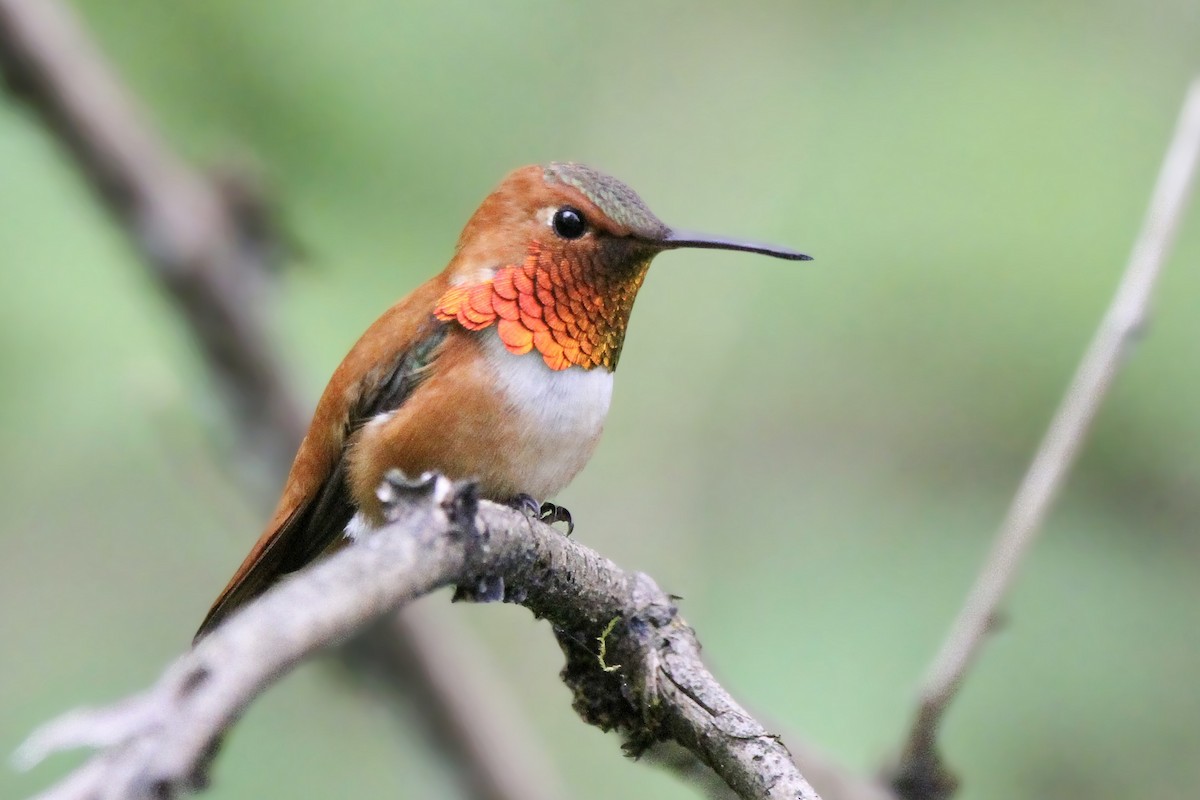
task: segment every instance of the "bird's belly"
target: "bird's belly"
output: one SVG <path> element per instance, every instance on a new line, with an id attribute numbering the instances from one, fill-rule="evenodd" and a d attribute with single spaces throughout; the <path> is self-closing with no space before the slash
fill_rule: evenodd
<path id="1" fill-rule="evenodd" d="M 353 503 L 369 525 L 381 524 L 383 517 L 376 491 L 385 474 L 394 467 L 411 476 L 433 469 L 455 479 L 477 479 L 483 496 L 501 502 L 523 493 L 543 501 L 564 488 L 586 464 L 597 444 L 608 411 L 612 390 L 612 373 L 602 368 L 551 370 L 536 351 L 519 356 L 508 352 L 492 328 L 480 332 L 454 331 L 435 363 L 437 368 L 397 410 L 380 414 L 362 427 L 348 450 L 348 481 Z"/>
<path id="2" fill-rule="evenodd" d="M 575 365 L 563 370 L 551 370 L 536 350 L 519 356 L 509 353 L 492 328 L 480 333 L 498 387 L 504 400 L 511 410 L 508 439 L 512 450 L 503 461 L 511 465 L 514 493 L 524 492 L 538 499 L 549 498 L 566 486 L 589 460 L 599 440 L 611 401 L 613 374 L 602 368 L 584 369 Z"/>

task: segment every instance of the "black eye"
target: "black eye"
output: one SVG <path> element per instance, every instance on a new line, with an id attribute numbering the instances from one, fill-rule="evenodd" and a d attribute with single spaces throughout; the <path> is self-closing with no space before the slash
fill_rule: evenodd
<path id="1" fill-rule="evenodd" d="M 578 210 L 569 206 L 564 206 L 556 211 L 552 221 L 553 228 L 557 235 L 565 239 L 571 240 L 580 238 L 586 232 L 587 224 L 583 214 Z"/>

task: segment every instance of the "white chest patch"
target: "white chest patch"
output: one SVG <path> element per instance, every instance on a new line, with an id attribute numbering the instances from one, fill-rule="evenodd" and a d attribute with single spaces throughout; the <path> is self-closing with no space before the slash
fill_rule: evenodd
<path id="1" fill-rule="evenodd" d="M 520 462 L 529 465 L 528 492 L 539 500 L 547 499 L 563 488 L 582 468 L 592 454 L 601 432 L 610 406 L 614 374 L 602 368 L 586 369 L 576 366 L 563 370 L 550 370 L 537 350 L 518 356 L 507 350 L 492 327 L 481 333 L 489 360 L 494 365 L 497 383 L 514 409 L 524 455 Z"/>

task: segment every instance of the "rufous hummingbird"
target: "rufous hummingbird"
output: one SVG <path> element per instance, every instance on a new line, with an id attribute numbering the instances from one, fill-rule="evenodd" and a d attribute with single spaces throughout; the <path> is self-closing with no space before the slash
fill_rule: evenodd
<path id="1" fill-rule="evenodd" d="M 701 248 L 747 251 L 795 261 L 810 257 L 786 248 L 673 230 L 658 219 L 630 187 L 587 166 L 572 163 L 525 166 L 510 173 L 469 219 L 446 269 L 387 310 L 360 338 L 335 371 L 318 404 L 269 524 L 200 625 L 198 637 L 288 573 L 384 522 L 377 489 L 392 468 L 411 476 L 434 470 L 456 479 L 475 478 L 482 497 L 532 508 L 551 519 L 571 521 L 564 509 L 535 501 L 551 498 L 571 481 L 593 454 L 609 409 L 613 380 L 633 304 L 653 257 L 666 249 Z"/>

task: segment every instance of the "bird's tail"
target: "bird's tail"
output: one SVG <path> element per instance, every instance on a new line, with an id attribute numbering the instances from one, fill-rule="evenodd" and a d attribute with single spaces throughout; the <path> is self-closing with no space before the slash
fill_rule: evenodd
<path id="1" fill-rule="evenodd" d="M 194 642 L 216 627 L 228 616 L 263 593 L 284 576 L 303 567 L 324 553 L 340 546 L 344 541 L 345 526 L 353 515 L 353 509 L 343 485 L 342 464 L 339 464 L 317 495 L 308 502 L 290 510 L 281 509 L 211 607 L 194 637 Z"/>

